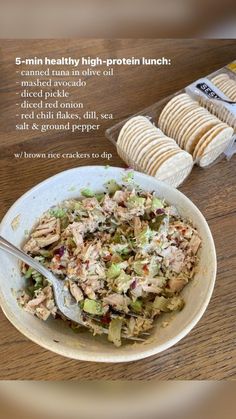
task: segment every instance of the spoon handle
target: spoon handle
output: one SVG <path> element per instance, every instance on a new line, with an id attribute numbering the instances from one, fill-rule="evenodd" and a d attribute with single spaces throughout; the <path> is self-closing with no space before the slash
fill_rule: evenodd
<path id="1" fill-rule="evenodd" d="M 48 270 L 43 266 L 36 260 L 12 244 L 2 237 L 0 235 L 0 249 L 4 250 L 18 258 L 36 270 L 48 279 L 48 280 L 51 284 L 54 282 L 50 271 Z"/>

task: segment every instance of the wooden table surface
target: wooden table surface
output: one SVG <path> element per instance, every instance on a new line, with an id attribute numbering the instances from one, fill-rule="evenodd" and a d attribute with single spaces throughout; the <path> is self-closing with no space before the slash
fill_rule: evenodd
<path id="1" fill-rule="evenodd" d="M 64 132 L 36 133 L 32 131 L 15 132 L 16 114 L 17 69 L 14 63 L 15 56 L 44 56 L 59 57 L 64 55 L 69 56 L 138 57 L 142 56 L 151 57 L 169 56 L 172 60 L 172 65 L 167 67 L 119 67 L 109 81 L 102 79 L 90 79 L 86 90 L 79 92 L 75 89 L 70 89 L 72 100 L 79 97 L 99 112 L 113 112 L 115 122 L 135 113 L 181 88 L 198 78 L 208 74 L 236 58 L 236 41 L 232 40 L 144 40 L 76 40 L 72 40 L 0 41 L 1 48 L 0 107 L 1 122 L 0 143 L 1 169 L 0 180 L 1 199 L 0 218 L 19 196 L 39 182 L 63 170 L 81 165 L 94 164 L 104 164 L 104 159 L 90 160 L 62 159 L 58 161 L 34 159 L 14 159 L 14 152 L 24 151 L 35 152 L 106 151 L 114 155 L 108 164 L 116 166 L 125 166 L 118 156 L 114 147 L 104 136 L 104 130 L 112 124 L 108 121 L 103 122 L 99 133 L 81 135 Z M 43 349 L 30 341 L 18 332 L 0 312 L 0 379 L 37 379 L 41 380 L 106 379 L 199 379 L 232 379 L 235 375 L 235 339 L 236 335 L 235 318 L 236 285 L 235 280 L 236 256 L 236 156 L 229 162 L 223 161 L 212 167 L 204 170 L 195 167 L 189 178 L 180 189 L 197 205 L 207 219 L 215 239 L 218 261 L 218 271 L 216 284 L 210 304 L 202 319 L 187 337 L 170 349 L 159 355 L 135 362 L 114 365 L 83 362 L 67 359 Z"/>

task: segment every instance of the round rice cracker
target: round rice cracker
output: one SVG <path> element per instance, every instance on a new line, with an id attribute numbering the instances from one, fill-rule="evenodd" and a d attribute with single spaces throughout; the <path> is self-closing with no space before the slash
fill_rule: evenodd
<path id="1" fill-rule="evenodd" d="M 151 164 L 148 169 L 151 176 L 154 176 L 157 170 L 161 165 L 164 161 L 173 155 L 177 154 L 177 153 L 181 152 L 181 150 L 178 146 L 178 148 L 167 150 L 166 150 L 155 159 Z"/>
<path id="2" fill-rule="evenodd" d="M 231 101 L 236 102 L 236 86 L 235 88 L 231 88 L 228 92 L 227 94 Z"/>
<path id="3" fill-rule="evenodd" d="M 148 173 L 147 169 L 149 162 L 156 158 L 154 157 L 160 153 L 162 154 L 164 152 L 162 151 L 164 146 L 165 149 L 166 147 L 168 148 L 170 147 L 169 143 L 168 145 L 166 145 L 166 141 L 162 140 L 152 144 L 152 146 L 144 152 L 140 153 L 139 157 L 135 160 L 142 170 L 143 170 Z M 173 146 L 174 145 L 170 146 L 173 147 Z"/>
<path id="4" fill-rule="evenodd" d="M 224 86 L 227 86 L 229 82 L 229 79 L 224 79 L 216 83 L 215 85 L 218 89 L 222 90 L 223 85 Z"/>
<path id="5" fill-rule="evenodd" d="M 220 90 L 224 93 L 225 92 L 231 87 L 232 87 L 229 81 L 224 81 L 226 82 L 222 82 L 219 86 Z"/>
<path id="6" fill-rule="evenodd" d="M 166 114 L 165 124 L 163 128 L 163 130 L 168 136 L 173 137 L 172 132 L 172 128 L 175 121 L 180 118 L 180 115 L 187 109 L 193 109 L 198 108 L 199 105 L 195 102 L 189 97 L 189 99 L 185 99 L 185 100 L 178 103 L 173 104 L 173 105 L 169 110 L 168 114 Z"/>
<path id="7" fill-rule="evenodd" d="M 119 144 L 120 146 L 126 154 L 130 154 L 129 151 L 129 150 L 132 146 L 133 140 L 134 142 L 138 134 L 141 132 L 141 127 L 136 127 L 132 129 L 134 130 L 124 135 L 123 140 L 121 144 Z"/>
<path id="8" fill-rule="evenodd" d="M 181 106 L 180 106 L 178 110 L 176 110 L 171 114 L 169 116 L 166 127 L 166 134 L 171 137 L 175 139 L 176 125 L 180 122 L 187 116 L 189 112 L 196 110 L 200 108 L 198 104 L 192 103 L 187 103 Z"/>
<path id="9" fill-rule="evenodd" d="M 117 152 L 119 156 L 127 165 L 127 166 L 131 166 L 130 162 L 127 155 L 125 155 L 123 151 L 119 146 L 120 145 L 115 146 L 117 147 Z"/>
<path id="10" fill-rule="evenodd" d="M 125 122 L 120 131 L 118 136 L 117 143 L 120 144 L 122 139 L 123 135 L 126 131 L 130 125 L 134 124 L 135 120 L 139 120 L 141 118 L 138 118 L 134 117 L 136 118 L 131 118 L 127 121 Z"/>
<path id="11" fill-rule="evenodd" d="M 231 87 L 227 88 L 227 90 L 225 90 L 226 97 L 227 95 L 229 99 L 233 101 L 235 101 L 236 99 L 236 86 Z"/>
<path id="12" fill-rule="evenodd" d="M 171 106 L 169 107 L 168 111 L 165 116 L 165 127 L 166 125 L 167 127 L 169 118 L 173 117 L 173 113 L 175 117 L 176 116 L 180 114 L 183 110 L 190 107 L 190 106 L 194 106 L 198 107 L 198 103 L 195 101 L 189 96 L 187 98 L 185 97 L 181 100 L 177 100 L 173 102 Z M 178 97 L 177 95 L 176 100 Z"/>
<path id="13" fill-rule="evenodd" d="M 189 102 L 191 100 L 190 96 L 185 93 L 183 93 L 175 96 L 166 104 L 161 113 L 158 120 L 158 125 L 161 129 L 164 133 L 165 132 L 166 122 L 166 120 L 168 116 L 174 107 L 176 107 L 177 104 Z"/>
<path id="14" fill-rule="evenodd" d="M 157 157 L 163 153 L 163 151 L 173 149 L 178 148 L 177 144 L 174 142 L 165 141 L 167 140 L 164 138 L 152 145 L 152 147 L 144 154 L 142 154 L 141 158 L 142 164 L 143 166 L 148 167 L 151 163 L 152 161 L 156 160 Z"/>
<path id="15" fill-rule="evenodd" d="M 228 94 L 229 89 L 233 87 L 229 81 L 227 81 L 222 83 L 218 86 L 218 87 L 225 96 L 229 97 Z"/>
<path id="16" fill-rule="evenodd" d="M 189 126 L 193 124 L 194 121 L 198 119 L 202 116 L 205 115 L 204 109 L 203 108 L 199 106 L 199 109 L 195 109 L 189 110 L 189 111 L 182 120 L 178 121 L 177 122 L 177 126 L 176 124 L 174 135 L 173 133 L 173 138 L 176 140 L 180 147 L 182 147 L 182 142 L 183 132 L 187 132 L 185 131 L 188 130 Z"/>
<path id="17" fill-rule="evenodd" d="M 160 134 L 156 132 L 145 132 L 139 137 L 138 137 L 136 142 L 134 141 L 131 148 L 130 153 L 134 159 L 134 160 L 138 158 L 140 154 L 141 154 L 147 149 L 148 149 L 162 138 L 163 138 L 163 134 L 162 133 Z"/>
<path id="18" fill-rule="evenodd" d="M 205 142 L 199 150 L 198 153 L 200 157 L 199 156 L 198 164 L 200 167 L 204 167 L 208 166 L 216 160 L 225 150 L 228 146 L 232 140 L 233 132 L 233 128 L 229 127 L 226 127 L 221 130 L 217 133 L 216 131 L 214 136 L 213 134 L 208 140 L 205 141 Z"/>
<path id="19" fill-rule="evenodd" d="M 151 137 L 149 136 L 141 140 L 140 141 L 140 146 L 138 145 L 135 147 L 137 148 L 130 152 L 134 160 L 138 160 L 142 157 L 148 153 L 149 153 L 153 146 L 164 143 L 167 144 L 176 144 L 174 140 L 170 139 L 167 137 L 165 138 L 163 133 L 163 135 L 159 137 L 155 135 Z"/>
<path id="20" fill-rule="evenodd" d="M 123 137 L 129 129 L 129 128 L 140 124 L 140 123 L 147 124 L 151 124 L 151 126 L 153 126 L 151 122 L 148 119 L 148 118 L 142 116 L 138 116 L 136 117 L 130 118 L 123 126 L 120 131 L 118 138 L 117 143 L 120 144 L 122 143 L 122 139 Z"/>
<path id="21" fill-rule="evenodd" d="M 156 129 L 152 129 L 148 130 L 144 129 L 137 134 L 136 133 L 136 137 L 132 143 L 130 150 L 130 154 L 135 154 L 136 152 L 139 153 L 141 147 L 141 150 L 143 146 L 152 141 L 157 139 L 157 140 L 163 137 L 163 134 L 159 129 L 155 128 Z"/>
<path id="22" fill-rule="evenodd" d="M 182 126 L 182 127 L 177 134 L 179 143 L 180 143 L 180 147 L 185 150 L 185 144 L 190 135 L 194 133 L 199 126 L 202 126 L 202 123 L 208 121 L 208 120 L 217 119 L 217 118 L 204 108 L 202 108 L 201 112 L 195 112 L 188 121 L 188 124 Z"/>
<path id="23" fill-rule="evenodd" d="M 166 116 L 166 112 L 168 112 L 169 108 L 171 108 L 177 101 L 181 100 L 185 101 L 189 96 L 185 93 L 180 93 L 182 94 L 178 94 L 171 98 L 165 105 L 162 110 L 160 114 L 159 119 Z"/>
<path id="24" fill-rule="evenodd" d="M 155 174 L 155 177 L 159 180 L 163 181 L 174 187 L 178 187 L 188 176 L 191 172 L 193 167 L 193 161 L 192 156 L 188 153 L 180 149 L 180 152 L 166 159 L 158 169 Z"/>
<path id="25" fill-rule="evenodd" d="M 138 136 L 142 135 L 144 131 L 148 129 L 146 124 L 145 123 L 141 123 L 139 124 L 134 126 L 129 129 L 123 136 L 122 142 L 119 144 L 124 150 L 128 155 L 129 153 L 129 151 L 132 146 L 132 143 L 136 140 L 137 136 Z"/>
<path id="26" fill-rule="evenodd" d="M 211 80 L 214 84 L 221 82 L 222 80 L 226 80 L 230 78 L 229 77 L 228 74 L 224 73 L 220 73 L 222 74 L 219 74 L 213 77 Z"/>
<path id="27" fill-rule="evenodd" d="M 226 125 L 224 122 L 221 123 L 214 126 L 204 134 L 196 146 L 192 155 L 194 160 L 198 158 L 199 156 L 199 151 L 206 141 L 211 138 L 217 133 L 222 131 L 223 129 L 227 127 L 227 123 Z"/>
<path id="28" fill-rule="evenodd" d="M 126 137 L 129 133 L 139 128 L 140 127 L 147 127 L 151 128 L 146 121 L 142 120 L 138 121 L 134 121 L 127 126 L 126 129 L 127 130 L 124 130 L 122 134 L 119 138 L 119 144 L 122 145 L 123 145 Z"/>
<path id="29" fill-rule="evenodd" d="M 163 136 L 163 134 L 161 134 L 161 135 L 157 132 L 151 134 L 145 133 L 140 134 L 132 141 L 131 146 L 128 153 L 131 158 L 135 161 L 141 158 L 139 157 L 143 154 L 143 150 L 145 147 L 145 150 L 150 148 L 157 143 L 159 144 L 160 141 Z"/>
<path id="30" fill-rule="evenodd" d="M 193 153 L 196 146 L 198 142 L 207 131 L 212 127 L 222 122 L 217 118 L 209 113 L 209 115 L 204 118 L 199 118 L 199 119 L 196 123 L 189 131 L 184 137 L 183 142 L 183 149 L 191 154 Z"/>
<path id="31" fill-rule="evenodd" d="M 163 143 L 152 148 L 152 150 L 143 157 L 142 163 L 148 172 L 150 172 L 149 170 L 153 163 L 157 162 L 158 159 L 163 156 L 164 153 L 167 152 L 175 150 L 179 150 L 179 146 L 178 148 L 177 144 L 168 144 L 167 146 L 166 142 L 163 142 Z"/>

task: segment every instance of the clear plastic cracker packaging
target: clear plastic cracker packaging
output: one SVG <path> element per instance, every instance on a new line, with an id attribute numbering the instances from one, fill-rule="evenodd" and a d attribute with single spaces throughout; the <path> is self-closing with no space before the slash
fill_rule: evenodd
<path id="1" fill-rule="evenodd" d="M 115 144 L 118 154 L 125 162 L 129 166 L 136 170 L 146 173 L 175 187 L 181 185 L 191 172 L 194 165 L 198 165 L 204 169 L 224 158 L 230 159 L 236 152 L 236 60 L 217 71 L 196 81 L 183 89 L 145 109 L 139 113 L 117 124 L 106 131 L 107 138 Z"/>

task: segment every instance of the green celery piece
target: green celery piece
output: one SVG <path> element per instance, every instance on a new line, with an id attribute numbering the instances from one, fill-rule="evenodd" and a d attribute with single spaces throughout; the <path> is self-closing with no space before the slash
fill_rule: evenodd
<path id="1" fill-rule="evenodd" d="M 109 180 L 106 184 L 107 189 L 109 193 L 109 194 L 114 195 L 116 191 L 118 191 L 122 189 L 122 188 L 114 179 L 110 179 L 112 180 Z"/>
<path id="2" fill-rule="evenodd" d="M 112 341 L 116 347 L 120 347 L 121 345 L 121 335 L 122 323 L 122 319 L 118 318 L 113 318 L 115 319 L 112 319 L 109 325 L 108 335 L 108 339 L 111 343 Z"/>
<path id="3" fill-rule="evenodd" d="M 107 276 L 109 279 L 113 279 L 117 278 L 120 274 L 121 273 L 121 269 L 119 265 L 120 264 L 114 263 L 112 263 L 112 264 L 107 271 Z"/>
<path id="4" fill-rule="evenodd" d="M 141 231 L 137 236 L 138 241 L 141 245 L 145 245 L 149 243 L 149 240 L 152 235 L 152 231 L 150 230 L 148 226 L 146 228 L 145 226 L 143 230 L 141 230 Z"/>
<path id="5" fill-rule="evenodd" d="M 131 276 L 127 274 L 126 274 L 124 270 L 121 270 L 121 272 L 119 276 L 114 280 L 114 287 L 117 292 L 127 292 L 128 290 L 130 285 L 129 282 L 131 280 Z"/>
<path id="6" fill-rule="evenodd" d="M 54 208 L 56 209 L 51 209 L 50 211 L 50 215 L 51 215 L 57 218 L 63 218 L 66 214 L 67 210 L 66 212 L 66 209 L 60 208 Z"/>
<path id="7" fill-rule="evenodd" d="M 157 197 L 153 197 L 152 202 L 151 208 L 153 212 L 154 211 L 158 209 L 164 208 L 163 202 L 158 198 Z"/>
<path id="8" fill-rule="evenodd" d="M 130 303 L 130 306 L 132 310 L 136 313 L 140 313 L 142 310 L 142 308 L 143 304 L 141 300 L 137 299 L 136 301 Z"/>
<path id="9" fill-rule="evenodd" d="M 130 171 L 129 171 L 125 173 L 122 178 L 122 181 L 126 183 L 132 182 L 134 178 L 134 172 Z"/>
<path id="10" fill-rule="evenodd" d="M 145 202 L 145 198 L 137 196 L 131 196 L 127 201 L 127 206 L 130 210 L 131 209 L 141 206 L 144 206 Z"/>
<path id="11" fill-rule="evenodd" d="M 93 300 L 87 298 L 87 299 L 84 300 L 83 309 L 86 312 L 90 314 L 97 315 L 102 315 L 103 313 L 102 305 L 99 301 Z"/>
<path id="12" fill-rule="evenodd" d="M 82 196 L 90 198 L 90 197 L 94 197 L 95 194 L 94 193 L 90 188 L 86 188 L 81 190 L 81 194 Z"/>

